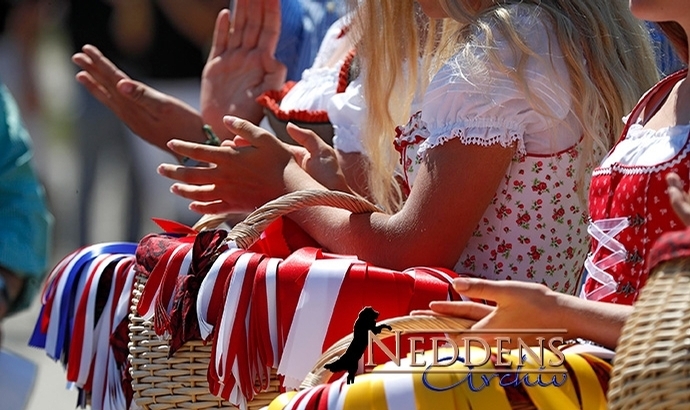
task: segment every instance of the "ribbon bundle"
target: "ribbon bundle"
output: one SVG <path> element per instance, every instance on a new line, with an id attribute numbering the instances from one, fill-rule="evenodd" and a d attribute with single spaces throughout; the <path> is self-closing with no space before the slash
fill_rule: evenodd
<path id="1" fill-rule="evenodd" d="M 314 242 L 291 226 L 289 220 L 278 220 L 268 227 L 260 240 L 248 250 L 238 249 L 234 242 L 226 240 L 228 232 L 223 230 L 196 231 L 161 225 L 169 234 L 151 234 L 138 243 L 105 243 L 79 249 L 66 256 L 50 273 L 42 293 L 42 308 L 29 344 L 46 350 L 48 356 L 65 365 L 68 387 L 79 388 L 78 406 L 91 405 L 95 410 L 128 409 L 133 396 L 128 363 L 128 315 L 135 276 L 147 279 L 136 310 L 142 318 L 151 322 L 156 333 L 167 340 L 171 356 L 188 340 L 201 340 L 213 344 L 207 376 L 211 393 L 243 408 L 260 392 L 268 389 L 274 369 L 281 377 L 285 388 L 296 389 L 323 352 L 351 331 L 361 309 L 370 305 L 380 312 L 379 320 L 404 315 L 415 309 L 425 309 L 430 301 L 458 298 L 450 285 L 455 273 L 439 269 L 415 268 L 400 272 L 374 267 L 354 257 L 330 254 L 312 246 Z"/>
<path id="2" fill-rule="evenodd" d="M 65 367 L 68 386 L 79 388 L 78 406 L 85 407 L 89 403 L 94 410 L 128 408 L 132 397 L 131 386 L 126 369 L 127 345 L 127 320 L 134 277 L 136 243 L 115 242 L 95 245 L 78 249 L 62 259 L 50 273 L 45 283 L 41 297 L 42 307 L 32 336 L 29 342 L 31 346 L 45 349 L 47 355 L 56 361 L 60 360 Z"/>
<path id="3" fill-rule="evenodd" d="M 457 299 L 450 285 L 455 273 L 438 269 L 425 268 L 411 269 L 401 272 L 374 267 L 353 257 L 330 254 L 314 247 L 302 247 L 283 258 L 273 257 L 258 251 L 277 248 L 265 242 L 270 238 L 265 237 L 249 250 L 238 249 L 234 242 L 225 240 L 227 232 L 220 230 L 202 232 L 193 237 L 172 239 L 157 252 L 158 258 L 152 266 L 137 308 L 143 319 L 151 321 L 157 334 L 168 338 L 171 355 L 188 340 L 203 340 L 213 344 L 207 376 L 211 393 L 243 408 L 261 391 L 268 387 L 273 368 L 282 376 L 284 388 L 297 388 L 324 351 L 337 341 L 350 333 L 361 309 L 365 306 L 372 306 L 380 313 L 379 320 L 404 315 L 415 309 L 425 309 L 432 300 Z M 161 237 L 150 237 L 140 243 L 140 252 L 154 243 L 160 247 Z"/>

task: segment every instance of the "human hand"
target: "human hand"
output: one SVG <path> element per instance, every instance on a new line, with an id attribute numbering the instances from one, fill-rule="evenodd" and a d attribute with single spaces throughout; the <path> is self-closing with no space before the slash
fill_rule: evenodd
<path id="1" fill-rule="evenodd" d="M 514 347 L 518 337 L 529 344 L 536 343 L 536 337 L 550 338 L 554 336 L 567 337 L 561 331 L 550 334 L 547 330 L 564 328 L 557 302 L 557 294 L 545 286 L 533 283 L 517 281 L 496 281 L 463 277 L 454 279 L 453 287 L 460 294 L 470 298 L 487 300 L 496 302 L 496 306 L 490 306 L 479 302 L 469 301 L 439 301 L 430 303 L 431 312 L 413 312 L 417 314 L 432 314 L 459 317 L 477 321 L 472 327 L 472 331 L 491 330 L 514 330 L 509 333 L 501 334 L 494 332 L 471 334 L 470 336 L 484 339 L 492 346 L 496 346 L 495 336 L 505 336 L 511 338 L 511 343 L 505 343 L 504 347 Z M 537 334 L 526 332 L 530 329 L 545 330 Z M 457 338 L 467 337 L 467 334 L 455 334 Z M 517 329 L 526 330 L 521 334 Z"/>
<path id="2" fill-rule="evenodd" d="M 298 163 L 308 174 L 322 185 L 331 190 L 338 190 L 344 192 L 352 193 L 341 168 L 338 161 L 338 157 L 334 148 L 329 145 L 319 137 L 316 133 L 311 130 L 299 127 L 292 123 L 288 123 L 286 129 L 291 138 L 301 146 L 285 144 L 286 148 L 290 150 Z"/>
<path id="3" fill-rule="evenodd" d="M 668 196 L 674 211 L 686 226 L 690 226 L 690 193 L 684 189 L 684 184 L 680 177 L 675 173 L 671 172 L 666 175 L 666 179 L 668 187 Z"/>
<path id="4" fill-rule="evenodd" d="M 187 167 L 169 164 L 160 164 L 157 173 L 180 182 L 172 184 L 171 191 L 178 195 L 191 200 L 190 209 L 203 214 L 218 214 L 234 212 L 249 212 L 269 201 L 289 192 L 301 189 L 323 189 L 323 187 L 311 178 L 297 163 L 292 154 L 281 141 L 267 131 L 252 124 L 248 121 L 233 117 L 224 117 L 225 125 L 232 134 L 239 135 L 235 139 L 226 141 L 219 147 L 173 140 L 168 143 L 169 148 L 178 155 L 185 156 L 210 165 L 209 167 Z"/>
<path id="5" fill-rule="evenodd" d="M 72 61 L 83 70 L 76 74 L 76 79 L 96 98 L 110 109 L 135 133 L 148 142 L 167 151 L 167 142 L 174 138 L 189 140 L 204 141 L 206 137 L 202 130 L 203 122 L 198 112 L 180 100 L 156 90 L 140 82 L 132 80 L 129 76 L 120 70 L 95 47 L 90 45 L 85 45 L 80 52 L 73 55 Z"/>
<path id="6" fill-rule="evenodd" d="M 203 120 L 221 133 L 226 132 L 222 124 L 223 115 L 231 115 L 246 119 L 257 125 L 263 116 L 263 110 L 255 100 L 263 92 L 282 88 L 287 72 L 286 67 L 276 60 L 274 56 L 280 33 L 280 0 L 253 0 L 250 8 L 250 0 L 238 0 L 236 15 L 234 19 L 234 28 L 230 30 L 230 12 L 226 8 L 219 13 L 216 22 L 211 50 L 202 75 L 200 100 Z"/>

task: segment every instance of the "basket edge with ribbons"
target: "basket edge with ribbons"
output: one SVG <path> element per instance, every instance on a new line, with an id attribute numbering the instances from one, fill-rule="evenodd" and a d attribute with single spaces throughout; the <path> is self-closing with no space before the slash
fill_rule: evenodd
<path id="1" fill-rule="evenodd" d="M 129 362 L 135 404 L 145 409 L 157 410 L 175 408 L 192 408 L 196 409 L 217 408 L 237 409 L 238 407 L 210 393 L 206 372 L 210 362 L 211 346 L 200 340 L 188 341 L 170 357 L 168 341 L 160 337 L 154 329 L 154 324 L 140 316 L 137 307 L 148 278 L 142 275 L 137 275 L 133 292 L 129 318 L 130 324 Z M 377 211 L 377 207 L 364 198 L 337 191 L 309 190 L 290 193 L 273 200 L 258 208 L 230 230 L 226 240 L 232 240 L 240 249 L 247 249 L 259 238 L 266 227 L 280 217 L 295 211 L 312 206 L 327 206 L 348 210 L 354 213 L 363 213 Z M 248 406 L 249 410 L 265 406 L 279 394 L 280 386 L 273 368 L 270 385 L 252 399 Z M 226 215 L 210 215 L 202 217 L 193 228 L 198 231 L 212 229 L 226 221 Z"/>

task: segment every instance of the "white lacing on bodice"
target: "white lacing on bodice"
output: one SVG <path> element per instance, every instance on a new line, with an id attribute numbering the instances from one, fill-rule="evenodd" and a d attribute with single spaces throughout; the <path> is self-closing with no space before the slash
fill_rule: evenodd
<path id="1" fill-rule="evenodd" d="M 584 288 L 580 296 L 585 299 L 592 300 L 599 300 L 617 291 L 619 284 L 606 270 L 626 260 L 628 253 L 623 244 L 614 238 L 630 225 L 630 220 L 626 217 L 618 217 L 593 221 L 588 225 L 588 232 L 597 242 L 597 248 L 589 255 L 585 261 L 585 268 L 591 278 L 601 284 L 601 286 L 585 295 Z M 597 255 L 604 247 L 612 252 L 611 254 L 595 262 L 593 261 Z"/>

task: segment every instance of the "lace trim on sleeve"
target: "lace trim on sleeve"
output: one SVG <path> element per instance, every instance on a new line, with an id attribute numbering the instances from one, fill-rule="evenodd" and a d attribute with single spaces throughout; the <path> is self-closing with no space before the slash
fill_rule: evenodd
<path id="1" fill-rule="evenodd" d="M 448 141 L 457 138 L 464 144 L 471 145 L 490 146 L 496 144 L 500 144 L 504 147 L 509 147 L 517 142 L 517 148 L 514 156 L 518 159 L 526 155 L 526 150 L 524 142 L 524 130 L 520 130 L 516 128 L 473 124 L 471 126 L 459 127 L 455 123 L 444 128 L 431 133 L 431 134 L 425 141 L 421 143 L 418 153 L 420 156 L 427 150 L 443 144 Z"/>

